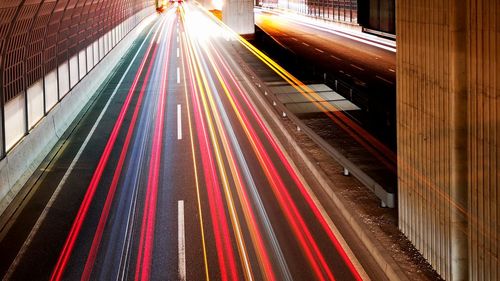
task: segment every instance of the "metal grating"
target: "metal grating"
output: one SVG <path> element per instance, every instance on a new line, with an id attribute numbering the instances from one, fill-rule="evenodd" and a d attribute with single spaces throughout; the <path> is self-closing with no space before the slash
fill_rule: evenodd
<path id="1" fill-rule="evenodd" d="M 154 0 L 15 0 L 0 0 L 0 71 L 1 97 L 4 103 L 12 99 L 25 91 L 27 87 L 41 78 L 47 73 L 85 48 L 119 24 L 147 7 L 154 5 Z"/>

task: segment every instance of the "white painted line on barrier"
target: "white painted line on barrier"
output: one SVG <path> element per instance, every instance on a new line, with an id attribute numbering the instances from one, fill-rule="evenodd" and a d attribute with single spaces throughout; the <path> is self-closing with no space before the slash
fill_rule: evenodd
<path id="1" fill-rule="evenodd" d="M 179 199 L 178 204 L 178 250 L 179 258 L 178 262 L 179 274 L 179 278 L 181 281 L 185 281 L 186 279 L 186 264 L 185 241 L 185 235 L 184 212 L 184 201 Z"/>
<path id="2" fill-rule="evenodd" d="M 181 108 L 181 104 L 178 104 L 177 107 L 177 139 L 180 140 L 182 139 L 182 121 Z"/>

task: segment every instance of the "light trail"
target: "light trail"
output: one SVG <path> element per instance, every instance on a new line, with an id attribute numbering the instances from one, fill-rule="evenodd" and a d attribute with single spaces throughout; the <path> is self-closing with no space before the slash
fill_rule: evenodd
<path id="1" fill-rule="evenodd" d="M 9 280 L 19 261 L 26 251 L 27 247 L 31 242 L 34 236 L 38 231 L 40 226 L 45 219 L 55 200 L 58 196 L 62 188 L 66 183 L 69 177 L 77 163 L 94 134 L 103 117 L 123 82 L 126 76 L 132 68 L 133 62 L 135 62 L 148 39 L 152 35 L 154 30 L 158 30 L 157 25 L 160 24 L 155 24 L 145 37 L 145 39 L 140 45 L 130 63 L 120 79 L 102 110 L 80 148 L 62 178 L 45 208 L 29 234 L 28 237 L 12 263 L 3 279 L 4 280 Z"/>
<path id="2" fill-rule="evenodd" d="M 51 276 L 51 281 L 61 280 L 67 264 L 70 257 L 86 216 L 104 170 L 121 128 L 127 111 L 132 100 L 133 94 L 138 84 L 141 73 L 142 73 L 152 48 L 154 44 L 150 44 L 139 67 L 125 101 L 105 147 L 93 176 L 74 222 L 72 226 L 56 265 Z M 159 29 L 158 29 L 154 36 L 157 36 Z M 157 49 L 155 46 L 155 52 Z"/>
<path id="3" fill-rule="evenodd" d="M 247 252 L 238 217 L 236 213 L 234 201 L 229 185 L 229 181 L 222 157 L 222 153 L 217 137 L 216 131 L 210 113 L 209 100 L 216 90 L 213 85 L 209 85 L 209 81 L 206 77 L 208 73 L 202 71 L 203 67 L 199 55 L 199 49 L 195 51 L 192 45 L 190 49 L 194 56 L 200 69 L 200 76 L 205 89 L 205 91 L 201 91 L 201 99 L 205 114 L 209 127 L 210 135 L 214 149 L 216 154 L 216 158 L 223 181 L 223 189 L 229 209 L 234 232 L 236 233 L 240 255 L 244 265 L 246 275 L 245 276 L 245 280 L 253 280 L 253 276 L 249 262 Z M 215 122 L 220 118 L 216 110 L 212 110 L 213 118 Z M 219 126 L 219 134 L 224 143 L 225 134 L 223 129 Z M 229 147 L 226 153 L 230 154 L 231 152 Z M 236 178 L 240 178 L 238 174 Z"/>
<path id="4" fill-rule="evenodd" d="M 220 272 L 222 281 L 233 280 L 238 280 L 234 252 L 231 245 L 231 238 L 227 226 L 227 220 L 225 212 L 219 212 L 224 210 L 221 205 L 221 194 L 217 187 L 219 182 L 214 163 L 212 153 L 210 149 L 206 126 L 202 114 L 198 98 L 198 92 L 203 90 L 196 67 L 194 64 L 188 42 L 190 41 L 186 39 L 184 50 L 185 50 L 188 73 L 188 76 L 191 80 L 191 98 L 193 102 L 193 109 L 195 118 L 195 125 L 200 146 L 201 157 L 205 178 L 205 182 L 207 190 L 209 202 L 209 206 L 216 245 Z"/>
<path id="5" fill-rule="evenodd" d="M 170 56 L 167 55 L 164 64 L 159 97 L 158 106 L 150 158 L 148 180 L 146 192 L 146 200 L 144 209 L 142 222 L 138 256 L 136 265 L 135 280 L 149 280 L 151 267 L 154 238 L 154 233 L 156 218 L 156 211 L 159 182 L 159 177 L 161 162 L 161 156 L 163 147 L 162 142 L 163 138 L 165 109 L 167 90 L 166 90 L 168 78 L 168 64 Z M 171 49 L 171 36 L 167 36 L 165 54 L 169 54 Z M 169 18 L 167 30 L 167 34 L 173 34 L 173 18 Z"/>
<path id="6" fill-rule="evenodd" d="M 205 235 L 205 231 L 203 223 L 203 217 L 201 203 L 200 189 L 200 185 L 197 164 L 197 159 L 195 149 L 193 134 L 193 128 L 191 116 L 191 108 L 189 98 L 185 68 L 183 68 L 183 80 L 186 84 L 184 88 L 184 95 L 186 102 L 188 121 L 189 131 L 191 150 L 191 154 L 193 162 L 193 167 L 195 179 L 196 194 L 198 214 L 200 219 L 200 227 L 202 243 L 203 253 L 203 257 L 205 268 L 205 275 L 206 281 L 210 280 L 209 274 L 209 270 L 206 245 Z M 183 55 L 182 62 L 186 65 L 186 59 Z"/>
<path id="7" fill-rule="evenodd" d="M 167 224 L 157 209 L 161 207 L 162 171 L 169 168 L 167 155 L 170 136 L 182 139 L 181 103 L 170 107 L 170 88 L 179 89 L 177 84 L 183 84 L 189 130 L 191 157 L 193 165 L 205 279 L 230 280 L 294 280 L 287 262 L 296 261 L 297 257 L 285 256 L 282 247 L 288 252 L 297 251 L 314 280 L 336 280 L 337 268 L 331 263 L 332 255 L 319 247 L 321 242 L 331 242 L 354 278 L 359 280 L 359 275 L 307 191 L 297 172 L 291 165 L 252 103 L 242 83 L 231 68 L 222 50 L 214 43 L 213 36 L 221 38 L 228 35 L 227 31 L 212 22 L 216 26 L 215 33 L 203 34 L 194 30 L 204 21 L 193 17 L 187 19 L 184 4 L 178 8 L 181 32 L 174 32 L 176 15 L 169 9 L 155 33 L 127 95 L 88 189 L 51 280 L 61 279 L 104 170 L 119 133 L 126 114 L 130 111 L 130 122 L 123 133 L 124 139 L 117 153 L 117 160 L 110 169 L 111 180 L 102 207 L 97 214 L 98 223 L 88 222 L 93 235 L 80 280 L 101 279 L 123 279 L 148 280 L 154 277 L 155 246 L 158 242 L 158 224 Z M 176 200 L 178 213 L 178 277 L 185 279 L 190 275 L 187 267 L 189 258 L 184 235 L 184 203 L 181 216 L 180 201 Z M 206 241 L 202 201 L 206 194 L 210 219 L 214 241 Z M 214 245 L 220 270 L 209 271 L 208 246 Z M 272 199 L 283 221 L 271 221 L 264 203 L 268 204 Z M 279 234 L 289 232 L 294 245 L 280 244 L 274 228 L 279 229 Z M 180 66 L 169 64 L 176 53 L 182 62 Z M 166 120 L 172 120 L 173 134 L 166 133 L 171 124 Z M 137 98 L 136 104 L 129 110 L 132 97 Z M 109 241 L 102 238 L 109 228 Z M 114 214 L 113 205 L 121 206 Z M 180 44 L 175 46 L 174 35 Z M 258 173 L 263 179 L 254 178 Z M 129 269 L 129 262 L 136 266 Z M 139 78 L 145 80 L 139 86 Z M 186 142 L 174 142 L 174 146 Z M 96 261 L 104 262 L 97 267 Z"/>
<path id="8" fill-rule="evenodd" d="M 275 280 L 274 272 L 271 269 L 270 260 L 263 244 L 263 240 L 257 228 L 257 224 L 254 213 L 245 190 L 246 189 L 241 176 L 241 172 L 235 160 L 233 149 L 229 143 L 230 142 L 235 146 L 239 147 L 231 125 L 226 114 L 223 106 L 218 98 L 218 94 L 214 84 L 214 80 L 211 76 L 207 65 L 205 61 L 202 61 L 202 65 L 205 70 L 206 75 L 211 77 L 207 81 L 212 89 L 211 93 L 207 91 L 208 103 L 213 113 L 214 118 L 230 168 L 236 186 L 236 190 L 243 208 L 244 213 L 250 232 L 252 240 L 256 246 L 259 256 L 261 262 L 265 268 L 264 273 L 268 280 Z M 231 142 L 228 138 L 226 131 L 227 130 L 231 136 Z M 229 192 L 230 200 L 233 201 L 232 197 Z M 215 103 L 214 98 L 217 99 L 217 106 Z M 211 68 L 215 67 L 213 64 Z"/>
<path id="9" fill-rule="evenodd" d="M 340 244 L 331 231 L 323 217 L 320 213 L 317 207 L 308 194 L 293 168 L 283 154 L 261 119 L 259 114 L 255 110 L 247 98 L 244 91 L 239 86 L 235 79 L 231 74 L 229 68 L 220 57 L 220 55 L 218 55 L 223 66 L 237 88 L 239 88 L 240 96 L 250 110 L 257 121 L 260 127 L 264 132 L 269 142 L 273 145 L 274 149 L 280 157 L 281 161 L 285 164 L 288 171 L 301 191 L 303 196 L 308 202 L 309 205 L 314 212 L 317 218 L 321 223 L 324 229 L 328 234 L 333 243 L 357 279 L 361 281 L 361 277 L 348 257 Z M 235 107 L 235 111 L 238 115 L 244 111 L 239 103 L 237 98 L 227 97 L 231 100 L 231 104 Z M 243 116 L 241 117 L 243 128 L 247 128 L 244 124 L 252 124 Z"/>
<path id="10" fill-rule="evenodd" d="M 253 113 L 254 117 L 258 120 L 261 127 L 266 133 L 266 135 L 283 162 L 286 164 L 287 169 L 300 189 L 303 195 L 306 199 L 325 230 L 329 235 L 336 248 L 340 251 L 342 258 L 344 259 L 354 275 L 356 279 L 361 280 L 361 278 L 340 245 L 317 208 L 312 201 L 305 190 L 302 183 L 298 178 L 295 172 L 291 167 L 272 138 L 255 111 L 248 102 L 243 91 L 239 89 L 242 95 Z M 265 151 L 252 130 L 246 129 L 249 123 L 245 117 L 241 117 L 240 114 L 245 111 L 240 107 L 237 106 L 238 102 L 229 95 L 228 96 L 232 105 L 236 105 L 235 110 L 245 131 L 249 137 L 263 167 L 267 171 L 269 180 L 271 181 L 273 187 L 281 187 L 280 192 L 276 192 L 276 196 L 279 198 L 282 193 L 286 194 L 286 190 L 282 182 L 280 184 L 278 176 L 278 183 L 273 184 L 273 180 L 277 175 L 274 168 Z M 311 251 L 315 253 L 327 275 L 333 281 L 333 274 L 328 272 L 328 266 L 322 257 L 317 246 L 312 239 L 311 234 L 306 231 L 305 236 L 306 240 L 309 240 L 313 247 Z M 300 215 L 297 209 L 293 207 L 293 201 L 289 199 L 288 195 L 282 200 L 289 201 L 282 205 L 284 206 L 291 205 L 293 214 L 300 217 Z M 318 277 L 323 278 L 318 267 L 312 262 Z M 226 72 L 232 78 L 235 83 L 236 87 L 239 87 L 230 71 Z M 305 225 L 303 221 L 299 219 L 298 223 L 304 227 Z M 306 253 L 310 258 L 313 255 L 306 249 Z M 294 228 L 299 236 L 300 235 L 298 228 Z M 210 49 L 216 50 L 217 48 L 214 47 Z M 298 239 L 303 241 L 304 237 Z M 293 221 L 290 224 L 295 225 Z M 226 95 L 230 92 L 226 91 Z M 214 63 L 211 64 L 215 67 Z"/>
<path id="11" fill-rule="evenodd" d="M 377 139 L 353 121 L 340 110 L 331 104 L 327 102 L 313 90 L 307 86 L 250 43 L 245 39 L 234 32 L 226 26 L 218 19 L 211 14 L 205 11 L 208 15 L 230 34 L 233 38 L 237 39 L 240 43 L 293 87 L 321 111 L 346 132 L 383 164 L 392 171 L 396 171 L 396 156 L 393 152 Z"/>
<path id="12" fill-rule="evenodd" d="M 120 179 L 121 173 L 132 137 L 143 99 L 144 95 L 140 94 L 133 114 L 132 119 L 127 130 L 127 133 L 114 174 L 99 221 L 89 253 L 87 257 L 82 275 L 81 280 L 89 280 L 101 240 L 108 217 L 118 183 Z M 152 66 L 157 54 L 158 47 L 159 43 L 156 43 L 149 67 L 148 67 L 140 93 L 144 93 L 151 75 Z M 163 21 L 158 30 L 161 30 L 164 25 L 165 21 Z M 158 41 L 162 37 L 158 36 Z"/>

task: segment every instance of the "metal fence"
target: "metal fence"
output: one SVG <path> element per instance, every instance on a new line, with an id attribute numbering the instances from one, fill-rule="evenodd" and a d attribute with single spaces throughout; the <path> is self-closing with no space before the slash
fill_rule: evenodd
<path id="1" fill-rule="evenodd" d="M 15 1 L 0 1 L 0 151 L 0 158 L 4 157 L 7 151 L 15 145 L 56 104 L 132 29 L 147 15 L 146 11 L 154 5 L 154 1 L 146 0 L 42 0 L 34 1 L 19 0 Z"/>
<path id="2" fill-rule="evenodd" d="M 290 10 L 307 15 L 323 19 L 348 23 L 358 23 L 358 11 L 357 0 L 261 0 L 257 2 L 261 6 L 271 8 L 276 8 Z"/>

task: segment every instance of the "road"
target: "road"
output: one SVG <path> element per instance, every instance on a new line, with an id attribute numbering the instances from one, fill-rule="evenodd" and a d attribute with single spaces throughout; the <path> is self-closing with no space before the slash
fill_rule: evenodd
<path id="1" fill-rule="evenodd" d="M 290 13 L 274 11 L 266 9 L 256 8 L 255 14 L 256 25 L 281 46 L 282 54 L 282 64 L 291 61 L 297 62 L 288 65 L 304 80 L 325 81 L 330 87 L 357 105 L 361 110 L 344 113 L 359 124 L 363 128 L 394 152 L 396 151 L 396 47 L 395 42 L 339 26 L 333 27 L 320 21 Z M 266 51 L 268 42 L 258 45 Z M 280 53 L 275 54 L 279 59 Z"/>
<path id="2" fill-rule="evenodd" d="M 328 69 L 333 69 L 346 80 L 352 81 L 360 87 L 371 89 L 382 89 L 395 91 L 396 71 L 396 60 L 395 45 L 388 40 L 378 39 L 374 36 L 361 34 L 351 31 L 333 29 L 329 27 L 324 27 L 319 23 L 312 21 L 308 21 L 287 14 L 256 8 L 255 18 L 256 25 L 295 53 L 305 57 L 314 64 L 323 65 Z"/>
<path id="3" fill-rule="evenodd" d="M 334 233 L 334 228 L 300 174 L 291 162 L 249 97 L 256 90 L 246 78 L 241 76 L 240 67 L 224 50 L 228 33 L 193 5 L 170 6 L 143 34 L 104 86 L 101 93 L 76 125 L 38 182 L 37 190 L 1 242 L 5 280 L 330 280 L 360 280 L 368 277 L 341 237 Z M 31 221 L 35 227 L 23 230 Z"/>

